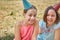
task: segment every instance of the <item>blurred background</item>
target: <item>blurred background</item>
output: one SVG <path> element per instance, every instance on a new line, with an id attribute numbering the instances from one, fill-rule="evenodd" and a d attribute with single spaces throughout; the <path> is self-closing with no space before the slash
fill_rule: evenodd
<path id="1" fill-rule="evenodd" d="M 13 40 L 14 36 L 14 29 L 16 22 L 23 19 L 24 18 L 22 14 L 23 12 L 24 7 L 23 6 L 22 0 L 0 0 L 0 40 Z M 28 0 L 31 4 L 35 5 L 38 11 L 37 14 L 37 19 L 39 20 L 43 18 L 44 12 L 47 7 L 51 5 L 55 5 L 56 3 L 60 2 L 60 0 Z M 60 11 L 60 8 L 59 10 L 58 12 L 60 13 L 59 11 Z"/>

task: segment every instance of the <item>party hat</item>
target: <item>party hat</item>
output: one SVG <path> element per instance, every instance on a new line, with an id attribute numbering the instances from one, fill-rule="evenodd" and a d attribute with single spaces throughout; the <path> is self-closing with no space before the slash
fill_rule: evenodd
<path id="1" fill-rule="evenodd" d="M 32 7 L 32 3 L 31 5 L 27 0 L 23 0 L 24 9 L 26 10 Z"/>
<path id="2" fill-rule="evenodd" d="M 60 7 L 60 2 L 56 4 L 52 7 L 56 10 L 57 11 L 58 11 Z"/>

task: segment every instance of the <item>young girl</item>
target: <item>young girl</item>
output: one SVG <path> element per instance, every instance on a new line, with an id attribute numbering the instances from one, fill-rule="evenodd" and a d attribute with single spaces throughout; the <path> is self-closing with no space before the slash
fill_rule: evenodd
<path id="1" fill-rule="evenodd" d="M 52 6 L 49 6 L 45 11 L 45 13 L 43 18 L 44 19 L 39 21 L 39 25 L 42 31 L 41 32 L 37 37 L 37 40 L 54 40 L 54 36 L 54 31 L 59 30 L 60 26 L 59 18 L 58 13 Z M 59 40 L 60 39 L 55 39 L 55 40 Z M 58 33 L 58 35 L 59 35 L 59 34 Z"/>
<path id="2" fill-rule="evenodd" d="M 17 22 L 15 29 L 15 40 L 36 40 L 36 37 L 38 33 L 39 28 L 38 27 L 38 21 L 36 19 L 37 11 L 36 7 L 32 5 L 28 2 L 26 1 L 28 0 L 23 0 L 24 8 L 24 13 L 23 11 L 24 19 L 24 20 L 20 22 Z"/>

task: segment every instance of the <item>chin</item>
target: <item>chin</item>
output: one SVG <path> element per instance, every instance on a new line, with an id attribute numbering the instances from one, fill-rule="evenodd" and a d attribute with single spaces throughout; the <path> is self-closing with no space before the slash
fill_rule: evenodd
<path id="1" fill-rule="evenodd" d="M 54 22 L 50 22 L 51 25 L 55 23 Z"/>
<path id="2" fill-rule="evenodd" d="M 53 22 L 48 22 L 48 24 L 53 24 Z"/>

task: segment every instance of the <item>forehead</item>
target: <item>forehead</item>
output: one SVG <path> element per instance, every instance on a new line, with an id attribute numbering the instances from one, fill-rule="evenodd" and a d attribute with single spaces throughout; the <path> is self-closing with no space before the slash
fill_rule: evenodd
<path id="1" fill-rule="evenodd" d="M 52 14 L 56 15 L 56 14 L 55 10 L 51 9 L 48 11 L 48 14 Z"/>
<path id="2" fill-rule="evenodd" d="M 35 9 L 30 9 L 26 12 L 29 14 L 36 14 L 37 12 L 37 10 Z"/>

